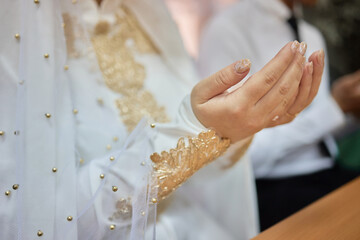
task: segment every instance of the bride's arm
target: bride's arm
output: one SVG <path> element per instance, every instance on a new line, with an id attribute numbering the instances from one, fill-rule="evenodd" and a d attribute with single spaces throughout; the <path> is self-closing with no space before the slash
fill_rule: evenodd
<path id="1" fill-rule="evenodd" d="M 249 138 L 258 131 L 267 126 L 276 124 L 275 115 L 280 119 L 290 109 L 297 111 L 303 110 L 298 106 L 306 106 L 314 97 L 319 85 L 323 68 L 322 53 L 318 52 L 313 55 L 321 60 L 313 63 L 314 71 L 310 71 L 311 64 L 304 64 L 304 59 L 297 49 L 298 44 L 288 43 L 272 61 L 241 87 L 230 93 L 226 92 L 231 87 L 243 79 L 249 71 L 250 65 L 245 61 L 233 64 L 204 80 L 199 83 L 193 90 L 191 98 L 185 98 L 180 108 L 178 116 L 174 122 L 166 124 L 145 125 L 137 131 L 125 147 L 115 156 L 112 163 L 110 157 L 92 161 L 81 169 L 78 179 L 79 189 L 83 188 L 90 182 L 88 190 L 80 191 L 79 203 L 84 210 L 79 209 L 80 214 L 85 212 L 79 219 L 79 228 L 88 227 L 90 223 L 96 222 L 99 236 L 103 237 L 118 231 L 126 232 L 128 228 L 135 229 L 134 233 L 139 233 L 136 228 L 145 224 L 148 214 L 154 210 L 154 206 L 176 189 L 197 171 L 220 156 L 233 143 Z M 297 92 L 310 91 L 314 93 L 304 98 Z M 288 101 L 293 98 L 292 104 L 285 105 L 284 101 Z M 300 81 L 304 82 L 299 89 Z M 246 146 L 246 141 L 242 144 Z"/>

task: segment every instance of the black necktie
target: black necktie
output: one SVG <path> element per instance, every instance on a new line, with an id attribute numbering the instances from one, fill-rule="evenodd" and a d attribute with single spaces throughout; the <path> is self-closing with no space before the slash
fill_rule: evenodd
<path id="1" fill-rule="evenodd" d="M 297 41 L 301 42 L 300 39 L 298 27 L 298 21 L 296 17 L 295 17 L 293 13 L 290 18 L 287 21 L 291 28 L 292 28 L 294 35 L 295 39 L 293 40 L 299 40 Z"/>

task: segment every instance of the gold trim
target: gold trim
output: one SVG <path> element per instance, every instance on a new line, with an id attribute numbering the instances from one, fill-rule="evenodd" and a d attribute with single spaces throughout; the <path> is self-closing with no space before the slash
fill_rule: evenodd
<path id="1" fill-rule="evenodd" d="M 196 138 L 188 138 L 188 146 L 186 146 L 184 138 L 179 138 L 176 149 L 172 149 L 168 152 L 164 151 L 160 154 L 156 153 L 152 154 L 150 158 L 154 164 L 154 176 L 158 183 L 158 199 L 163 200 L 196 172 L 203 167 L 211 162 L 225 152 L 230 145 L 230 140 L 221 138 L 216 134 L 214 130 L 210 130 L 206 132 L 201 132 Z"/>
<path id="2" fill-rule="evenodd" d="M 159 105 L 151 92 L 144 88 L 144 82 L 146 79 L 146 70 L 144 66 L 135 60 L 134 54 L 159 54 L 159 52 L 130 10 L 123 6 L 120 10 L 120 14 L 116 15 L 117 22 L 112 27 L 107 21 L 99 21 L 95 27 L 92 41 L 106 85 L 113 91 L 122 95 L 122 97 L 118 98 L 115 103 L 118 109 L 123 122 L 127 127 L 129 131 L 133 130 L 137 124 L 144 116 L 155 122 L 168 122 L 169 120 L 166 114 L 165 108 Z"/>

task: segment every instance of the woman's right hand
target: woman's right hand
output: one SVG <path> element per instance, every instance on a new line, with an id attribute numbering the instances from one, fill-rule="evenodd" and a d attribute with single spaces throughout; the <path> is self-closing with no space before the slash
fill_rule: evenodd
<path id="1" fill-rule="evenodd" d="M 306 50 L 306 43 L 299 44 L 297 41 L 291 42 L 284 46 L 274 58 L 262 69 L 249 78 L 244 85 L 231 92 L 227 90 L 239 82 L 250 72 L 250 60 L 241 60 L 223 69 L 198 83 L 193 89 L 191 95 L 191 102 L 194 113 L 198 119 L 205 127 L 215 129 L 220 136 L 228 138 L 233 142 L 244 139 L 267 127 L 270 127 L 289 122 L 301 111 L 310 104 L 317 92 L 320 84 L 324 66 L 324 54 L 323 50 L 313 53 L 309 59 L 310 62 L 306 62 L 304 55 Z"/>

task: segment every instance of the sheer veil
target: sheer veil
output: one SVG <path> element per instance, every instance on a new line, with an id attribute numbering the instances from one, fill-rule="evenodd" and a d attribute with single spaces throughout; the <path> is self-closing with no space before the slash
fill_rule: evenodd
<path id="1" fill-rule="evenodd" d="M 67 0 L 41 1 L 37 5 L 32 1 L 20 0 L 17 6 L 21 40 L 19 44 L 19 78 L 16 109 L 16 162 L 18 166 L 16 174 L 16 181 L 21 186 L 16 197 L 17 212 L 16 217 L 16 226 L 10 226 L 13 230 L 15 239 L 29 239 L 29 233 L 36 229 L 38 235 L 48 239 L 144 239 L 146 235 L 153 237 L 154 224 L 156 216 L 156 205 L 149 200 L 156 196 L 156 183 L 152 181 L 151 168 L 148 157 L 153 152 L 148 140 L 154 133 L 145 129 L 146 120 L 142 120 L 131 134 L 125 137 L 118 126 L 114 126 L 114 135 L 123 136 L 122 147 L 108 155 L 83 163 L 78 151 L 76 123 L 81 120 L 76 114 L 81 95 L 96 97 L 103 91 L 104 83 L 92 44 L 81 18 L 83 17 L 79 7 L 83 1 Z M 71 71 L 81 66 L 88 68 L 79 71 L 90 71 L 92 78 L 87 80 L 89 88 L 74 92 L 74 86 L 79 79 Z M 101 123 L 110 125 L 114 122 L 107 121 L 108 111 L 105 107 L 104 112 L 91 120 L 94 124 Z M 51 169 L 46 177 L 40 176 L 36 164 L 42 164 Z M 45 116 L 52 120 L 45 125 L 34 116 L 44 113 L 44 108 L 49 114 Z M 45 156 L 52 160 L 48 162 L 30 163 L 27 159 L 36 159 L 38 155 Z M 88 175 L 94 169 L 102 169 L 101 176 L 95 181 Z M 27 227 L 35 217 L 44 225 Z M 143 152 L 123 151 L 136 144 Z M 33 146 L 39 143 L 43 144 L 41 152 L 33 152 Z M 122 171 L 126 179 L 120 177 L 114 171 Z M 131 192 L 131 199 L 125 197 L 125 192 Z M 108 191 L 117 193 L 112 197 L 103 197 L 111 195 Z M 129 164 L 129 157 L 136 160 Z M 40 64 L 45 59 L 47 65 Z M 36 132 L 40 130 L 45 135 Z M 106 223 L 105 227 L 99 222 Z M 82 192 L 93 193 L 88 195 Z M 52 177 L 55 172 L 57 177 Z M 46 229 L 40 228 L 47 225 Z"/>

